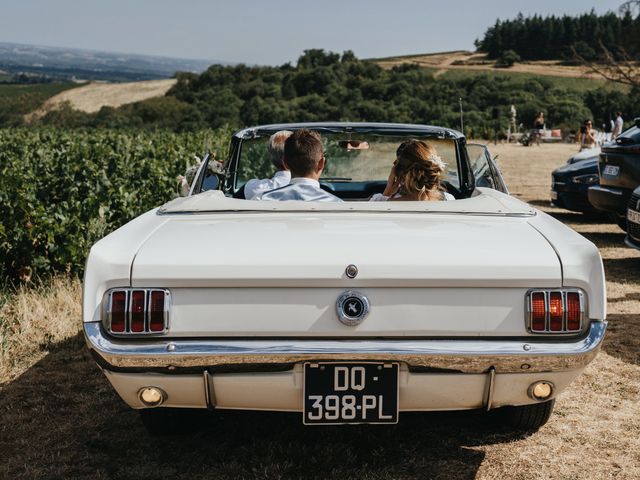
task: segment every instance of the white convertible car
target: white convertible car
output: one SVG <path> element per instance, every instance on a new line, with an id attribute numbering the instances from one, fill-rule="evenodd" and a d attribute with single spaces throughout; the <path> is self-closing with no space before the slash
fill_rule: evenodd
<path id="1" fill-rule="evenodd" d="M 400 412 L 499 408 L 514 428 L 537 429 L 549 419 L 556 398 L 595 357 L 606 331 L 606 296 L 601 255 L 592 243 L 546 214 L 508 195 L 498 169 L 482 145 L 468 145 L 461 133 L 441 127 L 397 124 L 324 123 L 273 125 L 244 129 L 233 136 L 223 172 L 203 161 L 188 194 L 144 214 L 97 242 L 88 257 L 84 287 L 84 328 L 87 344 L 111 384 L 128 405 L 141 411 L 145 424 L 156 432 L 186 409 L 237 409 L 299 412 L 304 424 L 396 423 Z M 272 176 L 266 145 L 272 133 L 306 127 L 322 134 L 327 162 L 321 186 L 346 201 L 339 203 L 244 200 L 242 187 L 249 178 Z M 445 187 L 456 200 L 437 202 L 368 202 L 368 197 L 383 190 L 399 142 L 415 137 L 434 144 L 447 167 Z"/>

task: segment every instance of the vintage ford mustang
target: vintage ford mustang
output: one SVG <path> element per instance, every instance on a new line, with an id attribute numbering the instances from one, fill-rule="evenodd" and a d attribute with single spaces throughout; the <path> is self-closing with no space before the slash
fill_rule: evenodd
<path id="1" fill-rule="evenodd" d="M 126 403 L 141 412 L 146 426 L 156 431 L 185 409 L 238 409 L 300 412 L 304 424 L 396 423 L 400 412 L 498 408 L 515 428 L 536 429 L 549 420 L 555 400 L 597 354 L 606 330 L 606 295 L 602 262 L 596 246 L 553 218 L 510 196 L 497 168 L 484 146 L 467 144 L 462 134 L 446 128 L 399 124 L 323 123 L 273 125 L 244 129 L 233 136 L 223 168 L 205 156 L 187 195 L 146 213 L 94 244 L 89 255 L 84 284 L 83 314 L 86 343 L 111 384 Z M 322 134 L 327 165 L 320 185 L 345 202 L 262 201 L 244 199 L 243 185 L 250 179 L 273 175 L 267 152 L 268 138 L 277 131 L 310 128 Z M 383 190 L 398 144 L 411 137 L 434 144 L 446 167 L 444 186 L 455 200 L 424 202 L 368 202 L 370 196 Z"/>

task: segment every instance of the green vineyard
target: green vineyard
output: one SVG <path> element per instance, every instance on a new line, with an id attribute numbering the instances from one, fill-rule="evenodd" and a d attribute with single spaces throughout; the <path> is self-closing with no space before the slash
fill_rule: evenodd
<path id="1" fill-rule="evenodd" d="M 177 196 L 176 176 L 182 174 L 187 167 L 198 163 L 195 157 L 212 150 L 221 159 L 226 153 L 231 132 L 224 130 L 208 130 L 191 133 L 53 130 L 0 129 L 0 278 L 25 279 L 33 275 L 46 276 L 55 272 L 81 273 L 90 246 L 98 239 L 139 215 Z"/>

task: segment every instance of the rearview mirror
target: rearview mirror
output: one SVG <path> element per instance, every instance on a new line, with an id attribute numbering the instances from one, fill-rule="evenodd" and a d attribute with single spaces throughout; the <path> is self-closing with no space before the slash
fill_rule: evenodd
<path id="1" fill-rule="evenodd" d="M 348 150 L 364 150 L 369 149 L 369 144 L 367 141 L 357 140 L 342 140 L 338 142 L 339 147 Z"/>

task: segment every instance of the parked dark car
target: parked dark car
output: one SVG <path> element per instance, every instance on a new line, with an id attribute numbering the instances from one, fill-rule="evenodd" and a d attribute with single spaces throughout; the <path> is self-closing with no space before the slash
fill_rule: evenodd
<path id="1" fill-rule="evenodd" d="M 640 118 L 636 118 L 634 126 L 624 132 L 613 141 L 606 144 L 602 147 L 599 162 L 599 185 L 590 186 L 588 197 L 591 204 L 598 209 L 608 212 L 621 228 L 626 229 L 626 220 L 627 208 L 633 191 L 640 183 Z"/>
<path id="2" fill-rule="evenodd" d="M 589 187 L 598 183 L 598 161 L 600 148 L 594 148 L 577 153 L 568 160 L 566 164 L 558 168 L 552 172 L 551 196 L 552 201 L 552 205 L 569 210 L 587 213 L 592 213 L 598 211 L 589 203 L 588 196 L 588 191 Z"/>
<path id="3" fill-rule="evenodd" d="M 634 191 L 629 202 L 627 212 L 627 236 L 624 242 L 629 246 L 640 250 L 640 186 L 634 190 Z"/>

